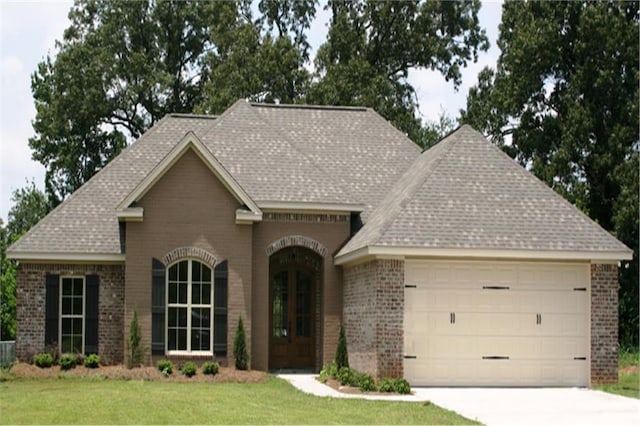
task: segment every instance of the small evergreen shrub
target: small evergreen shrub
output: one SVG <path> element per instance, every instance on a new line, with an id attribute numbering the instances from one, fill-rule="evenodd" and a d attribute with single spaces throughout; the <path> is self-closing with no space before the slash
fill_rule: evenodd
<path id="1" fill-rule="evenodd" d="M 131 322 L 130 323 L 127 358 L 127 368 L 139 367 L 143 362 L 143 352 L 141 342 L 141 333 L 136 308 L 134 308 Z"/>
<path id="2" fill-rule="evenodd" d="M 164 359 L 157 361 L 157 368 L 166 376 L 172 374 L 173 370 L 173 364 L 170 360 Z"/>
<path id="3" fill-rule="evenodd" d="M 390 393 L 395 392 L 394 379 L 388 378 L 383 378 L 380 383 L 380 384 L 379 388 L 380 392 L 388 392 Z"/>
<path id="4" fill-rule="evenodd" d="M 34 355 L 33 360 L 36 366 L 40 368 L 49 368 L 52 366 L 53 362 L 53 356 L 49 353 L 44 352 L 46 353 L 42 353 Z"/>
<path id="5" fill-rule="evenodd" d="M 348 385 L 357 386 L 357 376 L 356 372 L 348 367 L 343 367 L 338 370 L 335 378 L 339 381 L 341 385 Z"/>
<path id="6" fill-rule="evenodd" d="M 210 362 L 212 361 L 203 363 L 202 368 L 203 373 L 207 375 L 214 375 L 218 373 L 219 369 L 219 365 L 216 361 Z"/>
<path id="7" fill-rule="evenodd" d="M 323 383 L 325 383 L 326 382 L 328 378 L 335 378 L 338 370 L 335 362 L 330 362 L 323 367 L 321 371 L 318 379 Z"/>
<path id="8" fill-rule="evenodd" d="M 384 378 L 381 382 L 379 388 L 380 392 L 394 392 L 400 394 L 408 394 L 411 392 L 411 388 L 408 382 L 403 378 Z"/>
<path id="9" fill-rule="evenodd" d="M 360 390 L 364 392 L 376 391 L 377 389 L 376 384 L 373 378 L 369 374 L 363 373 L 359 373 L 357 376 L 357 385 Z"/>
<path id="10" fill-rule="evenodd" d="M 197 365 L 193 362 L 189 361 L 184 364 L 181 369 L 181 373 L 187 377 L 191 377 L 195 375 L 197 371 Z"/>
<path id="11" fill-rule="evenodd" d="M 249 362 L 249 356 L 247 351 L 246 342 L 246 337 L 242 319 L 240 315 L 234 341 L 233 351 L 235 360 L 235 365 L 236 369 L 241 370 L 247 370 Z"/>
<path id="12" fill-rule="evenodd" d="M 100 363 L 101 360 L 99 355 L 95 354 L 91 354 L 84 358 L 84 366 L 88 368 L 95 368 L 99 367 Z"/>
<path id="13" fill-rule="evenodd" d="M 344 367 L 349 367 L 348 354 L 346 337 L 344 332 L 344 328 L 341 324 L 339 335 L 338 345 L 337 347 L 335 360 L 338 370 Z"/>
<path id="14" fill-rule="evenodd" d="M 77 359 L 76 355 L 72 354 L 65 354 L 60 357 L 60 366 L 62 370 L 69 370 L 73 368 L 77 365 Z"/>

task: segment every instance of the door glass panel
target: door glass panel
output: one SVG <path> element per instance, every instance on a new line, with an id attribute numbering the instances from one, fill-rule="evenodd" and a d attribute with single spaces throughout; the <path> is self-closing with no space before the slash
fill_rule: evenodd
<path id="1" fill-rule="evenodd" d="M 288 275 L 287 271 L 283 271 L 273 275 L 273 299 L 272 308 L 273 328 L 272 333 L 273 337 L 287 337 L 288 333 Z"/>
<path id="2" fill-rule="evenodd" d="M 301 337 L 310 337 L 311 333 L 311 296 L 311 277 L 309 273 L 302 271 L 296 271 L 296 336 Z"/>

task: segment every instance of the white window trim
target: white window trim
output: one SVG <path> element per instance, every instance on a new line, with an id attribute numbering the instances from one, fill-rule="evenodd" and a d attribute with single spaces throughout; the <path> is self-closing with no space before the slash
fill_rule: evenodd
<path id="1" fill-rule="evenodd" d="M 213 336 L 214 330 L 213 326 L 214 318 L 214 292 L 215 272 L 214 268 L 207 264 L 196 258 L 182 258 L 167 266 L 165 272 L 165 334 L 165 354 L 170 355 L 209 356 L 213 356 L 214 352 L 213 343 Z M 191 312 L 192 308 L 208 308 L 210 309 L 210 351 L 191 351 Z M 179 308 L 187 308 L 187 350 L 168 350 L 168 311 L 170 307 Z M 210 283 L 211 289 L 209 305 L 203 304 L 192 304 L 192 265 L 194 261 L 198 262 L 211 269 L 211 279 Z M 173 303 L 169 303 L 169 269 L 182 261 L 187 261 L 187 304 Z"/>
<path id="2" fill-rule="evenodd" d="M 61 353 L 67 353 L 62 351 L 62 323 L 63 319 L 82 318 L 82 341 L 81 354 L 85 354 L 85 343 L 86 313 L 86 277 L 78 275 L 68 275 L 66 276 L 60 276 L 59 281 L 59 301 L 58 313 L 59 311 L 58 320 L 58 346 Z M 63 286 L 62 284 L 65 279 L 82 279 L 82 315 L 70 315 L 62 313 Z"/>

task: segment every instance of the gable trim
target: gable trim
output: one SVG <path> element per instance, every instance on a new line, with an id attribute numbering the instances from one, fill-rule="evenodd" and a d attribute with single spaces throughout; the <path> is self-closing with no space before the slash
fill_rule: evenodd
<path id="1" fill-rule="evenodd" d="M 190 149 L 192 149 L 236 199 L 243 205 L 247 206 L 250 211 L 257 215 L 262 213 L 257 205 L 234 178 L 204 145 L 194 132 L 188 131 L 180 141 L 152 170 L 124 199 L 117 207 L 118 213 L 127 211 L 133 203 L 142 198 L 171 168 Z"/>
<path id="2" fill-rule="evenodd" d="M 503 249 L 441 248 L 396 247 L 382 246 L 367 246 L 348 253 L 340 254 L 335 257 L 334 265 L 343 265 L 357 263 L 374 258 L 421 257 L 441 257 L 499 259 L 523 259 L 556 260 L 609 261 L 630 260 L 633 252 L 627 251 L 576 251 L 528 250 L 507 250 Z"/>
<path id="3" fill-rule="evenodd" d="M 265 211 L 277 213 L 282 212 L 315 212 L 319 213 L 334 212 L 361 212 L 365 210 L 365 206 L 362 204 L 340 203 L 312 203 L 288 201 L 259 201 L 258 204 L 261 209 Z"/>
<path id="4" fill-rule="evenodd" d="M 49 262 L 62 263 L 60 262 L 71 263 L 77 262 L 80 263 L 124 263 L 126 259 L 125 254 L 105 253 L 68 253 L 28 252 L 20 253 L 22 252 L 7 251 L 7 257 L 19 261 L 27 261 L 35 263 Z"/>

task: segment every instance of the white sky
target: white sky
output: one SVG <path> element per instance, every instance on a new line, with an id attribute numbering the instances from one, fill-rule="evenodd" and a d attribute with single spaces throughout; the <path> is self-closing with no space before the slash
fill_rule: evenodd
<path id="1" fill-rule="evenodd" d="M 6 225 L 8 211 L 11 206 L 10 195 L 16 189 L 24 186 L 33 179 L 39 189 L 44 189 L 44 166 L 32 160 L 28 140 L 34 134 L 31 124 L 36 115 L 30 87 L 30 77 L 39 62 L 49 53 L 55 53 L 55 40 L 62 38 L 63 31 L 70 24 L 67 17 L 72 1 L 15 1 L 0 0 L 0 216 Z M 467 90 L 475 84 L 478 72 L 486 65 L 495 65 L 499 52 L 495 44 L 497 38 L 501 12 L 501 1 L 483 1 L 480 13 L 480 25 L 487 30 L 491 45 L 490 50 L 480 55 L 479 61 L 472 64 L 462 71 L 462 85 L 457 92 L 438 72 L 424 71 L 411 71 L 408 79 L 417 91 L 422 118 L 436 122 L 443 110 L 456 119 L 459 109 L 465 107 Z M 309 37 L 314 50 L 325 37 L 330 12 L 319 9 Z"/>

